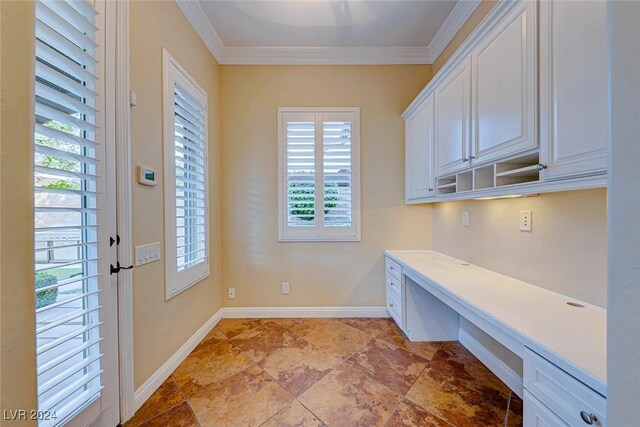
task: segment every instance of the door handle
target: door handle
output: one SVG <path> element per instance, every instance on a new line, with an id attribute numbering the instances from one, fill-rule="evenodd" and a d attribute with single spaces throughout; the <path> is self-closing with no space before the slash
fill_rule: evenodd
<path id="1" fill-rule="evenodd" d="M 122 270 L 128 270 L 133 269 L 133 267 L 135 266 L 131 265 L 127 267 L 122 267 L 118 261 L 115 268 L 112 263 L 110 266 L 110 275 L 119 273 Z"/>

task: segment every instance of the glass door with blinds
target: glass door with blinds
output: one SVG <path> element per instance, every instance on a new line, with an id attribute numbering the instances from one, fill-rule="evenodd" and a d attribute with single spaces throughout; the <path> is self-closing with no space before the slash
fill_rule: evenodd
<path id="1" fill-rule="evenodd" d="M 117 335 L 116 290 L 110 281 L 109 238 L 115 228 L 112 203 L 107 203 L 106 179 L 114 174 L 114 165 L 107 162 L 107 150 L 113 149 L 113 143 L 106 139 L 105 72 L 106 18 L 109 2 L 44 0 L 36 2 L 35 122 L 34 137 L 35 255 L 36 342 L 39 425 L 117 425 L 119 421 L 117 391 Z"/>

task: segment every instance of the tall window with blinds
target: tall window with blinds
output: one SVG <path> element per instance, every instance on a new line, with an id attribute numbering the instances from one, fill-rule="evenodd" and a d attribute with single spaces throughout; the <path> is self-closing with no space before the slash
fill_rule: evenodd
<path id="1" fill-rule="evenodd" d="M 279 241 L 352 241 L 360 239 L 359 170 L 359 108 L 279 108 Z"/>
<path id="2" fill-rule="evenodd" d="M 209 275 L 208 195 L 207 136 L 207 94 L 170 55 L 167 51 L 163 51 L 164 65 L 164 143 L 165 163 L 164 167 L 165 181 L 165 244 L 166 251 L 165 264 L 166 299 L 168 299 Z"/>
<path id="3" fill-rule="evenodd" d="M 40 425 L 62 424 L 101 396 L 102 387 L 101 346 L 100 269 L 103 244 L 100 231 L 101 195 L 105 190 L 98 184 L 104 152 L 98 118 L 100 107 L 98 101 L 96 69 L 99 31 L 95 24 L 98 14 L 91 3 L 83 1 L 36 1 L 35 124 L 34 136 L 35 262 L 36 338 L 38 409 L 54 416 L 40 421 Z"/>

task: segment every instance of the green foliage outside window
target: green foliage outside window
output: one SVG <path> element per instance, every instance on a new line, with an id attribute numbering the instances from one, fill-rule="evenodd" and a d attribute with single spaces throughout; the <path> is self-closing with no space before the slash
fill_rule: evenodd
<path id="1" fill-rule="evenodd" d="M 58 295 L 58 288 L 53 288 L 41 291 L 36 293 L 36 308 L 39 308 L 55 303 Z M 42 273 L 36 273 L 35 280 L 35 285 L 36 289 L 51 286 L 57 284 L 58 280 L 54 275 Z"/>
<path id="2" fill-rule="evenodd" d="M 295 183 L 291 182 L 288 184 L 289 190 L 289 198 L 290 214 L 297 217 L 301 220 L 310 222 L 315 220 L 314 199 L 315 183 L 311 182 L 305 183 Z M 329 209 L 337 207 L 337 202 L 341 199 L 338 197 L 337 183 L 325 183 L 324 200 L 324 213 L 329 214 Z M 332 196 L 333 193 L 337 196 Z"/>
<path id="3" fill-rule="evenodd" d="M 60 156 L 36 154 L 36 162 L 39 166 L 68 171 L 79 171 L 78 166 L 78 162 L 59 157 Z M 36 176 L 36 185 L 44 188 L 74 190 L 80 190 L 80 185 L 79 180 L 72 178 L 62 179 L 46 182 L 42 177 Z M 81 154 L 79 146 L 42 135 L 37 134 L 35 137 L 35 142 L 40 145 L 58 149 L 77 154 Z M 42 125 L 47 127 L 77 136 L 79 132 L 71 126 L 51 120 Z"/>

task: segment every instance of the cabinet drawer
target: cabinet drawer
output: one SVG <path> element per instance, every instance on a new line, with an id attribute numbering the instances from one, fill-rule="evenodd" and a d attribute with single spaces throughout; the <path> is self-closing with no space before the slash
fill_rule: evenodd
<path id="1" fill-rule="evenodd" d="M 534 397 L 526 391 L 524 393 L 524 427 L 570 427 L 564 422 L 552 413 Z"/>
<path id="2" fill-rule="evenodd" d="M 524 388 L 570 426 L 588 425 L 581 416 L 592 416 L 594 420 L 593 425 L 600 427 L 606 426 L 606 399 L 576 379 L 537 354 L 527 348 L 524 355 Z"/>
<path id="3" fill-rule="evenodd" d="M 401 265 L 388 257 L 386 257 L 386 272 L 392 276 L 401 281 L 402 271 Z"/>
<path id="4" fill-rule="evenodd" d="M 387 289 L 387 310 L 392 317 L 400 328 L 404 330 L 403 318 L 403 314 L 402 305 L 400 300 L 395 293 Z"/>
<path id="5" fill-rule="evenodd" d="M 400 280 L 388 273 L 386 275 L 386 282 L 387 292 L 389 292 L 394 293 L 399 300 L 402 300 L 401 280 Z"/>

